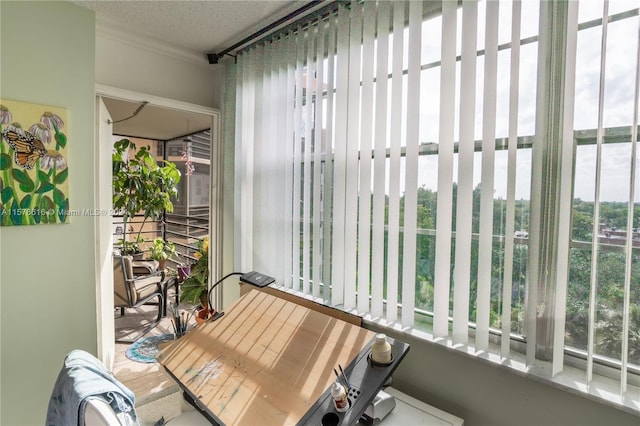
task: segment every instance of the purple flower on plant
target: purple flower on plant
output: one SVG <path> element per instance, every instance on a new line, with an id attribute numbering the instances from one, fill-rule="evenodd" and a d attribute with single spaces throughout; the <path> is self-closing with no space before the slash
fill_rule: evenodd
<path id="1" fill-rule="evenodd" d="M 67 166 L 65 158 L 58 152 L 54 150 L 48 150 L 42 157 L 40 161 L 40 166 L 42 170 L 47 171 L 54 167 L 58 171 L 64 170 Z"/>
<path id="2" fill-rule="evenodd" d="M 29 132 L 33 134 L 36 138 L 45 143 L 48 144 L 51 142 L 51 134 L 49 128 L 45 125 L 41 123 L 36 123 L 29 128 Z"/>
<path id="3" fill-rule="evenodd" d="M 182 160 L 185 160 L 185 173 L 187 176 L 191 176 L 195 170 L 195 167 L 190 159 L 187 151 L 182 151 L 182 157 L 181 155 Z"/>
<path id="4" fill-rule="evenodd" d="M 8 124 L 11 123 L 12 119 L 12 115 L 8 108 L 0 103 L 0 125 Z"/>
<path id="5" fill-rule="evenodd" d="M 25 131 L 22 127 L 20 123 L 16 122 L 12 123 L 6 127 L 5 132 L 10 132 L 12 131 L 23 137 L 27 137 Z"/>
<path id="6" fill-rule="evenodd" d="M 64 123 L 62 119 L 57 115 L 49 111 L 45 111 L 42 116 L 40 122 L 46 126 L 47 128 L 55 130 L 56 132 L 64 127 Z"/>

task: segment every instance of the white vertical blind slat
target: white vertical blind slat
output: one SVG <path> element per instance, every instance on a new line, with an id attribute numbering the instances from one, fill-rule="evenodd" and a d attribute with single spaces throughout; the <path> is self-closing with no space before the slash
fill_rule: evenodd
<path id="1" fill-rule="evenodd" d="M 360 89 L 362 60 L 361 56 L 362 34 L 362 4 L 352 3 L 351 10 L 349 48 L 349 70 L 347 118 L 347 137 L 345 211 L 344 284 L 344 309 L 352 309 L 356 307 L 356 285 L 358 217 L 357 213 L 358 209 L 359 166 L 360 114 Z"/>
<path id="2" fill-rule="evenodd" d="M 320 21 L 318 21 L 318 34 L 316 48 L 316 70 L 315 85 L 316 89 L 314 106 L 315 110 L 314 125 L 313 162 L 313 249 L 312 265 L 313 297 L 319 297 L 320 293 L 322 257 L 322 226 L 321 222 L 322 216 L 322 200 L 321 196 L 322 186 L 322 161 L 323 115 L 324 111 L 323 102 L 323 90 L 324 70 L 323 61 L 325 49 L 326 26 Z"/>
<path id="3" fill-rule="evenodd" d="M 490 310 L 491 283 L 493 240 L 493 213 L 495 146 L 497 75 L 498 25 L 499 1 L 489 1 L 486 6 L 486 22 L 484 76 L 483 121 L 481 194 L 478 267 L 477 315 L 476 322 L 476 350 L 488 350 Z"/>
<path id="4" fill-rule="evenodd" d="M 512 3 L 512 14 L 510 72 L 508 147 L 507 178 L 507 198 L 505 232 L 505 247 L 503 289 L 502 310 L 502 324 L 501 353 L 502 357 L 507 358 L 510 352 L 510 343 L 512 302 L 514 242 L 515 222 L 515 197 L 517 154 L 518 111 L 519 89 L 521 17 L 522 7 L 521 0 L 517 0 Z"/>
<path id="5" fill-rule="evenodd" d="M 452 334 L 453 342 L 466 345 L 468 341 L 469 307 L 471 271 L 472 226 L 473 206 L 473 179 L 475 148 L 475 126 L 477 35 L 478 5 L 475 1 L 463 2 L 462 13 L 462 39 L 460 91 L 460 136 L 458 156 L 458 181 L 457 198 L 455 260 L 453 300 L 453 330 Z"/>
<path id="6" fill-rule="evenodd" d="M 294 142 L 293 169 L 293 198 L 292 221 L 293 225 L 292 229 L 293 249 L 293 290 L 300 290 L 301 265 L 300 264 L 300 235 L 303 225 L 300 220 L 301 186 L 302 172 L 301 168 L 302 158 L 303 102 L 304 70 L 304 44 L 300 37 L 303 33 L 299 30 L 296 44 L 295 87 L 294 131 L 295 138 Z"/>
<path id="7" fill-rule="evenodd" d="M 273 43 L 264 46 L 261 99 L 260 103 L 263 117 L 260 130 L 256 135 L 255 155 L 259 157 L 258 173 L 261 177 L 258 181 L 257 205 L 265 207 L 266 212 L 265 216 L 268 226 L 260 226 L 259 231 L 254 235 L 256 252 L 254 258 L 254 268 L 264 270 L 273 264 L 273 251 L 268 249 L 268 241 L 275 242 L 274 235 L 274 230 L 275 211 L 273 207 L 274 198 L 272 189 L 274 182 L 274 158 L 271 146 L 273 140 L 276 117 L 276 112 L 274 107 L 275 97 L 272 92 L 273 70 Z"/>
<path id="8" fill-rule="evenodd" d="M 399 241 L 400 179 L 401 155 L 402 120 L 402 87 L 404 74 L 403 61 L 403 55 L 405 11 L 405 2 L 394 2 L 393 7 L 392 71 L 390 127 L 391 125 L 389 188 L 388 227 L 387 283 L 387 306 L 386 317 L 387 321 L 392 322 L 397 321 L 398 287 L 399 261 Z"/>
<path id="9" fill-rule="evenodd" d="M 414 53 L 410 53 L 408 58 L 407 115 L 407 127 L 405 168 L 405 192 L 403 246 L 402 301 L 401 321 L 403 326 L 409 327 L 414 325 L 416 278 L 417 201 L 418 177 L 420 102 L 420 75 L 421 55 Z M 421 52 L 422 20 L 422 2 L 411 2 L 409 9 L 409 19 L 408 52 Z"/>
<path id="10" fill-rule="evenodd" d="M 349 58 L 349 11 L 340 7 L 338 15 L 336 71 L 335 126 L 334 184 L 333 203 L 334 210 L 333 225 L 333 253 L 343 254 L 345 250 L 346 179 L 347 141 L 347 117 L 349 100 L 348 96 Z M 331 301 L 333 305 L 342 305 L 344 301 L 345 269 L 345 259 L 343 255 L 332 256 L 332 284 Z"/>
<path id="11" fill-rule="evenodd" d="M 240 205 L 241 225 L 241 234 L 239 239 L 241 252 L 240 259 L 240 270 L 253 270 L 253 264 L 252 256 L 253 250 L 253 223 L 252 219 L 253 211 L 253 140 L 255 116 L 255 50 L 254 53 L 247 58 L 245 70 L 243 72 L 243 88 L 241 142 L 240 141 L 242 165 L 239 186 L 241 197 Z"/>
<path id="12" fill-rule="evenodd" d="M 270 216 L 270 220 L 272 227 L 270 234 L 271 241 L 265 240 L 261 246 L 267 253 L 265 260 L 268 262 L 263 270 L 268 270 L 279 263 L 280 257 L 275 251 L 270 249 L 275 245 L 280 246 L 281 230 L 282 224 L 281 220 L 282 214 L 281 208 L 282 204 L 281 199 L 283 195 L 281 191 L 274 189 L 280 187 L 283 180 L 281 176 L 283 169 L 281 166 L 282 156 L 280 153 L 281 145 L 278 139 L 279 129 L 283 120 L 283 108 L 280 107 L 282 95 L 278 93 L 279 69 L 280 56 L 272 54 L 276 48 L 275 43 L 271 43 L 271 51 L 269 87 L 269 99 L 265 102 L 265 106 L 272 109 L 272 122 L 268 126 L 268 143 L 265 144 L 264 149 L 269 151 L 269 166 L 268 180 L 267 184 L 269 184 L 267 205 L 271 212 Z"/>
<path id="13" fill-rule="evenodd" d="M 557 259 L 556 297 L 554 311 L 553 347 L 552 362 L 552 377 L 564 370 L 564 349 L 567 283 L 569 279 L 569 256 L 571 245 L 571 218 L 572 202 L 560 202 L 558 229 L 560 230 L 558 238 L 558 253 L 562 253 Z M 578 17 L 578 2 L 568 2 L 565 68 L 565 81 L 563 129 L 561 153 L 562 157 L 562 164 L 574 164 L 574 110 L 575 88 L 576 56 Z M 571 167 L 563 167 L 560 177 L 560 200 L 572 201 L 572 189 L 573 171 Z"/>
<path id="14" fill-rule="evenodd" d="M 440 89 L 440 113 L 438 157 L 438 179 L 437 194 L 436 239 L 434 282 L 434 316 L 433 331 L 435 337 L 447 337 L 448 331 L 450 279 L 452 224 L 452 200 L 454 139 L 456 50 L 457 2 L 443 2 L 442 17 L 442 35 Z"/>
<path id="15" fill-rule="evenodd" d="M 238 160 L 234 169 L 234 181 L 238 189 L 234 194 L 234 212 L 236 212 L 234 231 L 234 263 L 234 270 L 242 270 L 242 244 L 243 224 L 244 216 L 242 212 L 242 201 L 244 196 L 242 182 L 243 176 L 242 172 L 245 166 L 244 160 L 243 143 L 243 134 L 246 117 L 244 114 L 244 99 L 248 88 L 244 85 L 245 81 L 246 65 L 249 57 L 245 54 L 243 55 L 238 55 L 238 62 L 236 78 L 237 82 L 236 93 L 235 141 L 234 156 Z"/>
<path id="16" fill-rule="evenodd" d="M 287 160 L 285 143 L 286 137 L 286 76 L 285 69 L 286 53 L 279 55 L 274 55 L 272 90 L 274 94 L 274 107 L 277 111 L 276 120 L 271 147 L 274 153 L 274 161 L 277 172 L 275 172 L 274 188 L 284 188 L 286 177 L 286 164 Z M 284 204 L 286 195 L 282 190 L 277 190 L 274 195 L 273 205 L 274 215 L 274 241 L 270 246 L 284 248 L 285 232 L 285 222 L 281 221 L 285 214 Z M 277 270 L 275 279 L 280 283 L 284 283 L 284 258 L 275 250 L 273 250 L 271 267 Z M 278 38 L 273 43 L 273 48 L 277 51 L 286 52 L 282 39 Z"/>
<path id="17" fill-rule="evenodd" d="M 303 280 L 302 291 L 306 294 L 310 294 L 311 258 L 311 202 L 311 170 L 312 166 L 311 162 L 312 116 L 312 101 L 314 94 L 314 78 L 315 68 L 313 56 L 315 45 L 312 30 L 308 29 L 305 39 L 306 53 L 306 75 L 304 101 L 304 142 L 302 146 L 303 150 L 303 198 L 302 202 L 303 216 L 303 242 L 302 246 L 303 252 L 303 267 L 302 276 Z"/>
<path id="18" fill-rule="evenodd" d="M 293 288 L 293 283 L 292 279 L 293 269 L 293 236 L 292 230 L 293 216 L 293 161 L 292 163 L 294 148 L 294 108 L 295 86 L 295 58 L 296 54 L 295 45 L 295 39 L 289 36 L 284 43 L 286 50 L 284 77 L 286 86 L 286 95 L 285 104 L 286 117 L 285 134 L 282 140 L 285 146 L 285 166 L 284 199 L 284 245 L 283 249 L 284 275 L 284 286 L 288 288 Z"/>
<path id="19" fill-rule="evenodd" d="M 255 124 L 252 137 L 253 174 L 252 178 L 253 192 L 253 209 L 262 204 L 263 190 L 263 172 L 265 169 L 261 152 L 265 122 L 267 122 L 264 102 L 265 72 L 264 62 L 265 60 L 265 47 L 261 46 L 256 50 L 255 63 L 255 71 L 256 75 L 254 108 L 255 110 Z M 264 223 L 258 223 L 254 221 L 253 226 L 252 242 L 254 255 L 252 258 L 252 269 L 262 269 L 262 259 L 257 254 L 261 251 L 260 236 L 264 227 Z"/>
<path id="20" fill-rule="evenodd" d="M 336 51 L 336 20 L 334 16 L 329 19 L 327 34 L 327 67 L 326 114 L 326 130 L 325 135 L 322 141 L 322 147 L 324 155 L 324 177 L 323 184 L 324 188 L 323 209 L 323 269 L 322 273 L 323 279 L 323 289 L 322 296 L 325 301 L 331 300 L 332 264 L 331 258 L 333 211 L 333 193 L 332 188 L 333 184 L 334 172 L 333 142 L 334 138 L 334 107 L 335 75 L 334 70 Z"/>
<path id="21" fill-rule="evenodd" d="M 274 56 L 272 90 L 274 97 L 274 107 L 277 111 L 276 122 L 274 126 L 273 138 L 270 146 L 274 153 L 274 161 L 277 172 L 275 172 L 274 188 L 284 188 L 286 179 L 286 164 L 287 160 L 285 143 L 286 137 L 286 75 L 285 71 L 286 53 Z M 274 241 L 270 247 L 284 247 L 285 233 L 285 222 L 281 221 L 285 214 L 284 205 L 286 194 L 280 190 L 276 190 L 272 206 L 274 213 Z M 284 283 L 284 258 L 273 249 L 272 262 L 270 266 L 277 269 L 277 278 L 278 282 Z M 273 43 L 273 48 L 278 51 L 286 52 L 282 39 L 278 38 Z"/>
<path id="22" fill-rule="evenodd" d="M 598 110 L 598 122 L 596 136 L 596 159 L 593 230 L 592 245 L 591 272 L 590 292 L 589 301 L 589 317 L 587 351 L 587 364 L 586 379 L 587 383 L 591 383 L 593 372 L 593 359 L 595 343 L 595 317 L 596 311 L 595 307 L 597 294 L 599 245 L 598 242 L 600 215 L 600 197 L 602 158 L 602 147 L 604 135 L 603 121 L 606 57 L 608 19 L 602 19 L 602 28 L 599 79 Z M 608 17 L 608 0 L 605 0 L 603 6 L 603 18 Z"/>
<path id="23" fill-rule="evenodd" d="M 385 236 L 386 167 L 387 125 L 388 79 L 387 75 L 389 47 L 390 2 L 380 2 L 378 6 L 377 33 L 375 103 L 375 131 L 373 201 L 372 224 L 372 266 L 371 315 L 376 318 L 383 317 L 383 301 Z"/>
<path id="24" fill-rule="evenodd" d="M 371 242 L 371 201 L 372 193 L 371 188 L 372 166 L 373 110 L 374 106 L 373 93 L 374 65 L 375 12 L 376 2 L 366 2 L 364 6 L 363 19 L 362 98 L 361 142 L 360 151 L 360 188 L 358 196 L 359 203 L 358 212 L 358 267 L 357 310 L 362 313 L 369 312 L 370 262 Z"/>

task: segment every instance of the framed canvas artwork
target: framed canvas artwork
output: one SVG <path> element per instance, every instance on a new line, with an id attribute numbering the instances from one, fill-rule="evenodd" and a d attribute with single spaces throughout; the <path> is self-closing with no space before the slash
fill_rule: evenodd
<path id="1" fill-rule="evenodd" d="M 9 100 L 0 99 L 0 226 L 12 226 L 63 223 L 68 223 L 69 200 L 67 140 L 68 123 L 66 109 Z"/>

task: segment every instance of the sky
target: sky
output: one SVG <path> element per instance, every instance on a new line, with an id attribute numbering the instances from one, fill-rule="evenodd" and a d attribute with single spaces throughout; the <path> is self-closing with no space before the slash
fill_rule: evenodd
<path id="1" fill-rule="evenodd" d="M 638 16 L 608 24 L 602 119 L 603 127 L 630 126 L 633 120 L 638 32 Z M 576 75 L 574 129 L 596 129 L 598 125 L 602 30 L 602 25 L 579 32 L 576 65 Z M 603 146 L 601 160 L 600 201 L 625 201 L 629 200 L 630 160 L 630 143 Z M 533 135 L 535 127 L 535 110 L 537 55 L 537 42 L 521 46 L 518 116 L 518 135 Z M 432 68 L 422 80 L 420 141 L 438 141 L 438 116 L 439 68 Z M 593 201 L 595 193 L 596 146 L 584 146 L 577 149 L 574 197 Z M 509 80 L 510 48 L 499 52 L 496 137 L 508 137 L 509 84 L 499 84 Z M 531 150 L 518 150 L 515 199 L 530 199 Z M 538 2 L 525 0 L 523 4 L 521 38 L 537 35 L 538 29 Z M 506 152 L 497 153 L 495 167 L 495 198 L 506 198 L 507 172 Z M 436 60 L 432 52 L 439 53 L 441 27 L 437 24 L 429 26 L 423 39 L 427 42 L 423 48 L 423 63 Z M 477 65 L 475 140 L 482 139 L 482 86 L 484 57 L 480 56 Z M 603 0 L 588 0 L 579 3 L 579 23 L 603 17 Z M 500 2 L 499 45 L 509 41 L 511 28 L 511 2 Z M 437 183 L 437 165 L 432 161 L 430 167 L 420 167 L 420 184 L 435 190 Z M 638 1 L 617 1 L 609 2 L 609 15 L 639 7 Z M 478 50 L 484 47 L 484 2 L 480 2 L 478 14 Z M 481 155 L 476 155 L 474 163 L 474 187 L 480 182 L 481 166 Z M 461 47 L 461 30 L 459 27 L 457 41 L 459 54 Z M 458 92 L 456 107 L 458 111 L 460 96 Z M 458 140 L 458 121 L 454 138 Z M 457 181 L 457 167 L 453 176 Z M 458 23 L 463 12 L 459 10 Z"/>
<path id="2" fill-rule="evenodd" d="M 602 127 L 632 126 L 634 112 L 639 25 L 638 15 L 633 17 L 609 23 L 604 61 L 604 83 L 602 109 Z M 579 32 L 576 61 L 574 130 L 598 129 L 601 64 L 602 24 Z M 621 144 L 610 144 L 602 146 L 599 200 L 604 201 L 629 201 L 631 143 Z M 518 108 L 517 132 L 518 136 L 533 136 L 535 129 L 536 77 L 538 42 L 521 45 L 519 69 Z M 439 139 L 440 66 L 428 67 L 421 72 L 420 87 L 419 143 L 437 143 Z M 498 52 L 496 122 L 496 138 L 508 137 L 511 49 L 507 48 Z M 574 197 L 587 201 L 594 201 L 596 176 L 596 145 L 578 147 L 575 160 L 575 172 Z M 441 16 L 437 16 L 423 23 L 420 63 L 424 66 L 440 61 L 442 34 Z M 515 200 L 530 200 L 531 149 L 519 149 L 517 155 Z M 474 140 L 482 140 L 484 68 L 484 55 L 479 55 L 476 66 L 475 117 Z M 520 39 L 536 36 L 538 32 L 539 1 L 523 0 Z M 418 186 L 437 191 L 438 173 L 437 156 L 420 156 L 418 175 Z M 494 198 L 506 198 L 507 186 L 507 151 L 500 151 L 495 156 Z M 512 1 L 501 1 L 499 8 L 498 45 L 503 45 L 511 40 Z M 579 24 L 603 17 L 603 0 L 584 0 L 579 3 Z M 484 49 L 486 1 L 480 1 L 478 5 L 477 50 Z M 609 15 L 639 8 L 638 0 L 615 0 L 608 3 Z M 457 65 L 455 106 L 456 116 L 454 140 L 459 139 L 460 81 L 460 61 Z M 481 154 L 476 153 L 473 170 L 474 188 L 481 181 Z M 458 8 L 456 42 L 458 56 L 461 51 L 462 29 L 462 8 Z M 408 31 L 404 30 L 404 69 L 407 69 L 409 49 L 407 45 Z M 403 92 L 403 123 L 406 123 L 407 82 L 405 77 Z M 390 119 L 392 91 L 389 79 L 388 120 Z M 392 51 L 389 55 L 389 73 L 392 74 Z M 454 181 L 458 181 L 458 171 L 454 164 Z M 400 193 L 404 193 L 404 181 L 400 182 Z M 389 44 L 391 50 L 393 36 L 391 34 Z M 400 173 L 404 177 L 404 161 Z M 640 179 L 636 179 L 638 188 L 640 193 Z M 325 61 L 325 79 L 328 74 Z M 404 129 L 401 139 L 404 146 Z M 389 175 L 387 171 L 387 192 Z"/>
<path id="3" fill-rule="evenodd" d="M 638 32 L 638 16 L 610 23 L 607 36 L 602 121 L 604 127 L 630 126 L 633 120 Z M 576 65 L 574 130 L 596 129 L 598 125 L 602 30 L 602 25 L 579 31 Z M 629 200 L 630 160 L 630 143 L 603 146 L 601 160 L 600 201 L 625 201 Z M 521 46 L 519 70 L 518 135 L 533 135 L 535 128 L 535 110 L 537 55 L 537 42 Z M 435 67 L 422 72 L 421 87 L 420 143 L 438 141 L 440 67 Z M 579 147 L 576 156 L 576 174 L 574 197 L 593 201 L 595 193 L 596 146 Z M 498 52 L 498 79 L 496 137 L 508 137 L 510 48 Z M 423 48 L 421 63 L 426 64 L 439 60 L 441 33 L 440 17 L 423 26 Z M 515 199 L 530 199 L 531 150 L 518 150 Z M 521 39 L 538 34 L 538 1 L 524 0 L 522 6 Z M 482 139 L 482 101 L 484 56 L 479 56 L 477 63 L 475 140 Z M 495 171 L 495 198 L 506 198 L 507 184 L 507 170 L 506 151 L 496 154 Z M 437 190 L 437 164 L 434 159 L 421 159 L 418 185 Z M 578 19 L 580 23 L 601 18 L 603 13 L 603 0 L 580 1 Z M 499 44 L 507 43 L 511 36 L 511 2 L 500 2 L 499 33 Z M 639 7 L 638 1 L 617 0 L 609 3 L 609 15 Z M 484 28 L 485 2 L 480 2 L 478 14 L 478 50 L 484 48 Z M 481 168 L 481 155 L 477 154 L 474 163 L 474 187 L 480 182 Z M 460 79 L 458 66 L 457 79 L 456 112 L 460 107 Z M 461 51 L 462 25 L 458 24 L 457 53 Z M 459 124 L 456 117 L 454 140 L 458 140 Z M 458 23 L 462 18 L 462 9 L 458 10 Z M 457 180 L 457 166 L 454 170 L 454 180 Z"/>

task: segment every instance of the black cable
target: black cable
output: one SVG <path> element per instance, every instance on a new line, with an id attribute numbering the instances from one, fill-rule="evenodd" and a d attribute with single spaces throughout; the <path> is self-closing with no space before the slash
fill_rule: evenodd
<path id="1" fill-rule="evenodd" d="M 143 101 L 134 112 L 131 116 L 115 121 L 109 120 L 107 120 L 107 124 L 111 124 L 118 123 L 128 120 L 136 116 L 148 103 L 148 101 Z"/>
<path id="2" fill-rule="evenodd" d="M 208 291 L 207 300 L 208 300 L 210 309 L 213 306 L 211 298 L 211 293 L 214 288 L 220 284 L 225 280 L 230 277 L 236 275 L 243 275 L 246 273 L 240 272 L 233 272 L 226 275 L 219 280 L 214 284 L 212 285 Z"/>

